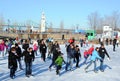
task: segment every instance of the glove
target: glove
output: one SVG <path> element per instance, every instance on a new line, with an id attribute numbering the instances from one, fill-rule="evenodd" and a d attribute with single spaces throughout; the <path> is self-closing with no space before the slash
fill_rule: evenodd
<path id="1" fill-rule="evenodd" d="M 13 66 L 9 66 L 9 69 L 13 68 Z"/>
<path id="2" fill-rule="evenodd" d="M 32 61 L 34 62 L 34 58 Z"/>

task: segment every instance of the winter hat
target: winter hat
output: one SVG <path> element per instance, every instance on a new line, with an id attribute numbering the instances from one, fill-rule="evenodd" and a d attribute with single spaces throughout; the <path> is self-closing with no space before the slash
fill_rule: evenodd
<path id="1" fill-rule="evenodd" d="M 77 44 L 76 47 L 79 47 Z"/>
<path id="2" fill-rule="evenodd" d="M 16 46 L 18 46 L 17 42 L 15 45 Z"/>
<path id="3" fill-rule="evenodd" d="M 11 48 L 16 46 L 14 45 L 12 45 Z"/>

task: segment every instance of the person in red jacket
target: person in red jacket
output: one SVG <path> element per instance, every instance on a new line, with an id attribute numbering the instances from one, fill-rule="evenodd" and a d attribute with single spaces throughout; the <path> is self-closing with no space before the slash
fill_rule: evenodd
<path id="1" fill-rule="evenodd" d="M 88 54 L 91 55 L 92 55 L 92 53 L 94 50 L 94 45 L 92 45 L 88 50 Z"/>
<path id="2" fill-rule="evenodd" d="M 86 64 L 87 59 L 89 55 L 88 52 L 88 50 L 86 48 L 84 52 L 84 57 L 85 59 L 83 63 L 84 64 Z"/>
<path id="3" fill-rule="evenodd" d="M 91 55 L 92 57 L 92 53 L 94 50 L 94 45 L 93 45 L 87 50 L 86 54 L 87 56 L 86 55 L 85 60 L 86 61 L 82 62 L 86 64 L 87 58 Z"/>

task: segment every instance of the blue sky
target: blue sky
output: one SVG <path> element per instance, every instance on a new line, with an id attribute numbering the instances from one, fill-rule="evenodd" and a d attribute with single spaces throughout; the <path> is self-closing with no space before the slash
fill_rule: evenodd
<path id="1" fill-rule="evenodd" d="M 66 28 L 70 28 L 74 25 L 80 24 L 78 25 L 81 27 L 88 27 L 87 22 L 87 17 L 90 13 L 95 12 L 97 11 L 101 16 L 108 15 L 110 15 L 112 12 L 117 10 L 120 11 L 120 0 L 0 0 L 0 14 L 2 14 L 3 15 L 5 20 L 7 21 L 9 18 L 11 22 L 15 22 L 16 21 L 22 23 L 20 22 L 24 22 L 28 20 L 31 20 L 37 23 L 40 23 L 40 20 L 42 11 L 44 11 L 46 16 L 46 20 L 48 24 L 51 22 L 53 23 L 53 27 L 60 27 L 60 22 L 63 21 L 64 23 L 64 27 Z"/>

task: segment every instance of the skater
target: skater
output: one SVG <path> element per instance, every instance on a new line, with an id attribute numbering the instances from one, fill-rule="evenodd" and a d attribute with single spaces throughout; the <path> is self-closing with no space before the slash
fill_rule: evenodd
<path id="1" fill-rule="evenodd" d="M 29 49 L 29 44 L 27 40 L 24 40 L 24 43 L 22 47 L 24 50 L 25 51 L 27 51 L 28 47 Z"/>
<path id="2" fill-rule="evenodd" d="M 106 45 L 108 45 L 108 38 L 106 38 Z"/>
<path id="3" fill-rule="evenodd" d="M 70 67 L 69 71 L 70 70 L 73 70 L 73 63 L 75 56 L 75 52 L 74 45 L 72 44 L 70 44 L 67 48 L 66 52 L 67 50 L 67 61 L 65 70 L 68 71 L 68 67 Z"/>
<path id="4" fill-rule="evenodd" d="M 15 77 L 15 72 L 17 69 L 17 59 L 18 57 L 15 49 L 17 48 L 13 47 L 12 47 L 9 53 L 8 60 L 8 67 L 10 70 L 10 75 L 11 79 L 14 79 Z"/>
<path id="5" fill-rule="evenodd" d="M 33 49 L 31 47 L 29 48 L 28 49 L 28 50 L 23 52 L 24 58 L 26 69 L 26 74 L 25 72 L 26 77 L 34 76 L 32 74 L 32 62 L 34 61 L 35 57 Z"/>
<path id="6" fill-rule="evenodd" d="M 96 60 L 98 59 L 102 60 L 102 59 L 99 55 L 98 53 L 99 49 L 97 46 L 96 49 L 93 51 L 90 62 L 85 69 L 86 73 L 87 71 L 86 70 L 90 67 L 93 62 L 94 64 L 94 72 L 97 73 L 96 66 Z"/>
<path id="7" fill-rule="evenodd" d="M 52 62 L 49 67 L 50 72 L 51 70 L 51 68 L 54 64 L 55 66 L 55 61 L 58 57 L 60 53 L 60 48 L 54 48 L 52 60 Z"/>
<path id="8" fill-rule="evenodd" d="M 2 53 L 2 57 L 6 56 L 5 55 L 4 51 L 5 53 L 5 48 L 6 46 L 4 42 L 4 40 L 0 41 L 0 53 Z"/>
<path id="9" fill-rule="evenodd" d="M 117 40 L 115 37 L 113 40 L 113 51 L 115 51 L 115 48 Z"/>
<path id="10" fill-rule="evenodd" d="M 64 59 L 63 58 L 63 53 L 60 52 L 60 53 L 58 57 L 55 61 L 56 69 L 56 74 L 58 75 L 60 70 L 62 67 L 62 63 L 64 62 L 65 63 Z"/>
<path id="11" fill-rule="evenodd" d="M 37 57 L 38 44 L 36 40 L 33 44 L 33 48 L 34 54 L 36 54 Z"/>
<path id="12" fill-rule="evenodd" d="M 82 39 L 80 39 L 80 46 L 83 47 L 84 40 Z"/>
<path id="13" fill-rule="evenodd" d="M 51 58 L 50 59 L 52 58 L 51 53 L 52 55 L 52 50 L 53 42 L 49 41 L 51 42 L 48 42 L 48 54 L 47 58 Z"/>
<path id="14" fill-rule="evenodd" d="M 19 64 L 19 68 L 22 70 L 23 70 L 21 62 L 22 53 L 21 49 L 17 43 L 15 45 L 17 56 L 18 54 L 17 60 Z"/>
<path id="15" fill-rule="evenodd" d="M 110 42 L 110 46 L 112 43 L 112 39 L 110 37 L 110 41 L 109 39 Z"/>
<path id="16" fill-rule="evenodd" d="M 43 40 L 40 45 L 40 51 L 42 60 L 45 62 L 46 57 L 47 47 L 44 41 L 45 40 Z"/>
<path id="17" fill-rule="evenodd" d="M 107 55 L 107 56 L 110 60 L 110 57 L 107 52 L 104 46 L 104 44 L 101 44 L 101 47 L 99 49 L 99 56 L 104 60 L 100 60 L 100 71 L 104 72 L 103 64 L 104 62 L 105 55 Z"/>
<path id="18" fill-rule="evenodd" d="M 84 55 L 84 59 L 85 59 L 83 63 L 84 64 L 86 64 L 87 59 L 89 55 L 88 52 L 87 48 L 86 50 L 85 48 Z"/>
<path id="19" fill-rule="evenodd" d="M 119 44 L 119 39 L 118 38 L 116 43 L 118 48 Z"/>
<path id="20" fill-rule="evenodd" d="M 93 45 L 88 49 L 87 53 L 88 53 L 86 57 L 85 55 L 85 59 L 84 63 L 86 64 L 87 58 L 90 56 L 92 56 L 92 52 L 94 51 L 94 45 Z"/>
<path id="21" fill-rule="evenodd" d="M 76 64 L 76 68 L 80 67 L 79 66 L 79 60 L 81 57 L 81 55 L 80 50 L 78 45 L 76 45 L 75 50 L 75 54 Z"/>

